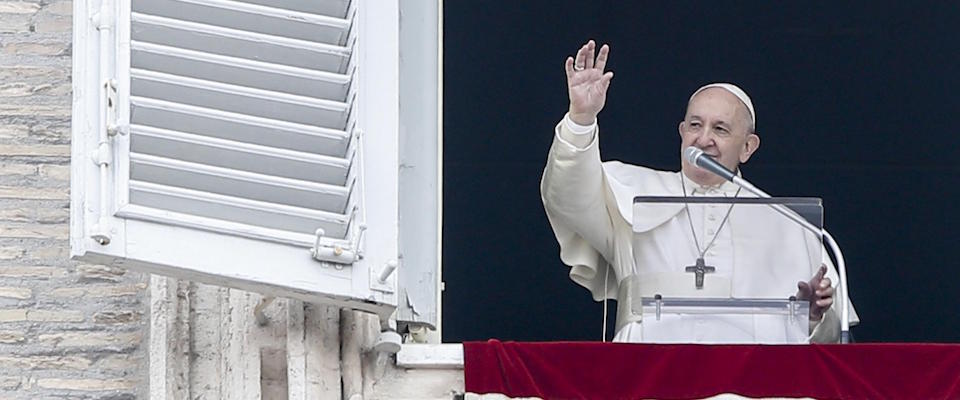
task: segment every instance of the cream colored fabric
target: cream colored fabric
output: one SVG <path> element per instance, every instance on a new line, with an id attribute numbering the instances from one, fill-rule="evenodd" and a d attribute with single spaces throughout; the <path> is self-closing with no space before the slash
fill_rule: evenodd
<path id="1" fill-rule="evenodd" d="M 619 281 L 631 274 L 683 281 L 682 275 L 692 284 L 692 275 L 683 272 L 683 267 L 692 264 L 698 254 L 692 244 L 688 216 L 682 206 L 633 215 L 633 196 L 682 196 L 681 173 L 661 171 L 617 162 L 601 163 L 596 131 L 585 135 L 573 135 L 561 122 L 556 128 L 554 142 L 550 150 L 541 185 L 541 193 L 547 215 L 559 243 L 561 260 L 571 268 L 569 273 L 572 280 L 590 290 L 594 299 L 615 298 Z M 811 260 L 812 254 L 819 258 L 822 250 L 816 241 L 808 239 L 800 228 L 783 225 L 778 232 L 765 231 L 761 234 L 792 235 L 794 242 L 808 244 L 774 255 L 759 253 L 750 248 L 751 236 L 762 233 L 741 224 L 734 209 L 726 230 L 722 229 L 706 260 L 718 268 L 717 274 L 707 274 L 705 286 L 729 280 L 733 297 L 786 297 L 795 293 L 797 280 L 809 280 L 822 260 Z M 745 341 L 777 342 L 757 321 L 713 321 L 711 327 L 692 319 L 675 323 L 676 337 L 686 341 L 717 342 L 737 342 L 737 337 L 751 337 Z M 835 311 L 831 309 L 814 331 L 811 340 L 818 342 L 835 342 L 839 336 L 839 320 Z M 718 226 L 717 218 L 708 222 L 708 210 L 692 207 L 691 211 L 701 242 L 708 241 L 707 231 Z M 737 188 L 730 183 L 714 188 L 703 188 L 686 179 L 689 195 L 731 196 Z M 630 324 L 616 334 L 617 341 L 637 341 L 642 336 L 639 324 Z M 776 272 L 764 267 L 766 260 L 775 256 L 778 262 L 791 259 L 792 265 Z M 827 275 L 836 285 L 837 275 L 831 264 Z M 737 270 L 733 270 L 733 260 L 738 257 Z M 855 312 L 851 312 L 853 321 L 857 320 Z M 829 266 L 829 258 L 822 256 Z"/>

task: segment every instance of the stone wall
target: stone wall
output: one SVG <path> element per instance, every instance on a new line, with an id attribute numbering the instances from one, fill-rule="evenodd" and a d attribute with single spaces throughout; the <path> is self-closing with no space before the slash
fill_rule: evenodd
<path id="1" fill-rule="evenodd" d="M 69 261 L 69 195 L 71 92 L 71 55 L 72 3 L 68 1 L 0 1 L 0 399 L 141 399 L 146 391 L 146 276 L 114 268 Z"/>

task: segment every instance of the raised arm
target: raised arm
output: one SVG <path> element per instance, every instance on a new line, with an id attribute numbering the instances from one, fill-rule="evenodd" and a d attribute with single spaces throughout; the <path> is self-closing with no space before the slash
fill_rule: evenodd
<path id="1" fill-rule="evenodd" d="M 595 42 L 591 40 L 580 48 L 575 57 L 567 57 L 565 66 L 570 104 L 567 116 L 558 124 L 548 158 L 541 186 L 542 199 L 552 226 L 562 247 L 572 239 L 568 236 L 574 234 L 585 241 L 610 262 L 613 255 L 613 229 L 611 211 L 607 199 L 609 190 L 605 184 L 596 138 L 596 116 L 603 108 L 613 72 L 604 72 L 610 48 L 605 44 L 597 55 Z M 569 265 L 571 260 L 564 259 Z"/>

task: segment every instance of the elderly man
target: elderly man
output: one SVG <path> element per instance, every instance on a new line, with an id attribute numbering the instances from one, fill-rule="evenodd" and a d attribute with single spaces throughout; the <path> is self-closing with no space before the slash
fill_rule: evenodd
<path id="1" fill-rule="evenodd" d="M 705 284 L 716 290 L 712 282 L 727 282 L 726 292 L 708 292 L 720 297 L 788 297 L 793 284 L 799 298 L 810 300 L 810 342 L 836 342 L 839 337 L 839 317 L 834 305 L 836 274 L 826 257 L 821 260 L 819 242 L 812 246 L 799 228 L 781 229 L 784 239 L 797 242 L 796 249 L 776 249 L 789 262 L 772 272 L 763 253 L 740 247 L 747 229 L 733 229 L 745 219 L 730 207 L 724 214 L 708 215 L 699 207 L 641 210 L 642 215 L 633 216 L 633 196 L 711 196 L 748 197 L 739 188 L 710 172 L 682 160 L 680 172 L 666 172 L 615 162 L 600 163 L 596 117 L 603 108 L 613 72 L 604 70 L 610 51 L 608 44 L 598 49 L 592 39 L 565 61 L 570 110 L 557 127 L 540 188 L 545 209 L 560 246 L 562 261 L 571 267 L 570 278 L 591 291 L 595 300 L 616 298 L 618 291 L 651 284 L 670 284 L 685 276 L 685 266 L 706 261 L 717 268 Z M 689 100 L 684 120 L 679 124 L 681 150 L 693 145 L 735 172 L 760 146 L 753 105 L 745 92 L 731 84 L 709 84 L 696 91 Z M 786 342 L 782 324 L 759 316 L 682 316 L 660 323 L 665 328 L 644 337 L 640 319 L 619 311 L 615 341 L 691 341 L 725 343 L 748 342 Z M 633 218 L 649 222 L 640 227 L 632 227 Z M 732 254 L 739 254 L 735 266 Z"/>

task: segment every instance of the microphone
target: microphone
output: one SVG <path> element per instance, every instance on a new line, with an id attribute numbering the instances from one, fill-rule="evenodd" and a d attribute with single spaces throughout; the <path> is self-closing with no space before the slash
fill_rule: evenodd
<path id="1" fill-rule="evenodd" d="M 728 169 L 710 156 L 705 154 L 702 150 L 693 146 L 689 146 L 684 150 L 683 154 L 686 161 L 691 164 L 711 172 L 729 181 L 733 182 L 736 174 Z"/>

